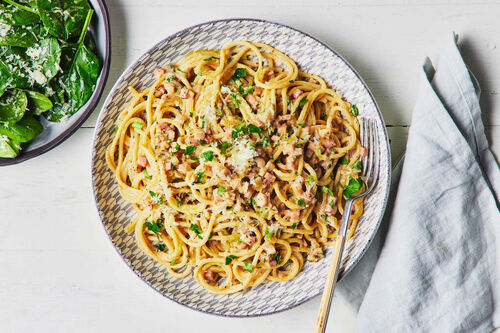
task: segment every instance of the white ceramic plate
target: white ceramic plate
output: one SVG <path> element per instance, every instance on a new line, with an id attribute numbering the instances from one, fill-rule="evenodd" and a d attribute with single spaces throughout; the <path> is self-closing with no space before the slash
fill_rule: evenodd
<path id="1" fill-rule="evenodd" d="M 106 232 L 120 255 L 134 272 L 145 282 L 164 296 L 189 307 L 202 311 L 225 316 L 255 316 L 274 313 L 294 307 L 319 294 L 324 286 L 330 254 L 328 250 L 326 258 L 316 263 L 307 263 L 295 279 L 284 283 L 267 282 L 245 291 L 230 295 L 213 295 L 197 284 L 192 277 L 177 279 L 169 275 L 167 271 L 139 250 L 132 234 L 125 233 L 124 229 L 134 214 L 132 207 L 120 197 L 116 182 L 105 161 L 105 150 L 112 140 L 116 118 L 132 96 L 127 89 L 130 84 L 140 91 L 155 82 L 152 73 L 156 67 L 167 65 L 182 56 L 197 49 L 220 48 L 232 40 L 244 40 L 267 43 L 279 49 L 295 60 L 302 70 L 322 76 L 339 94 L 358 106 L 361 116 L 376 119 L 380 138 L 381 165 L 378 184 L 371 195 L 365 199 L 365 210 L 353 238 L 347 242 L 340 277 L 345 276 L 359 260 L 365 252 L 376 232 L 385 209 L 390 180 L 390 150 L 383 119 L 372 95 L 363 81 L 350 65 L 327 45 L 308 35 L 284 25 L 260 20 L 242 19 L 231 19 L 205 23 L 185 29 L 161 41 L 132 64 L 122 75 L 109 94 L 99 117 L 94 137 L 92 163 L 92 180 L 96 205 Z"/>

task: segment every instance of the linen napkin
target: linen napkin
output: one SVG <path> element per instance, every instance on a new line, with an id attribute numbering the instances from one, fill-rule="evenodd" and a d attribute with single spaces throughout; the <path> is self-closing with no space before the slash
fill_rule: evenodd
<path id="1" fill-rule="evenodd" d="M 422 71 L 420 91 L 413 112 L 405 159 L 397 165 L 393 176 L 392 197 L 379 233 L 366 255 L 354 270 L 339 285 L 339 291 L 345 295 L 357 306 L 361 301 L 356 326 L 357 332 L 489 332 L 500 326 L 500 214 L 499 210 L 500 176 L 499 166 L 488 146 L 481 117 L 479 102 L 479 86 L 468 71 L 457 46 L 457 36 L 453 34 L 439 60 L 439 66 L 435 71 L 428 59 Z"/>

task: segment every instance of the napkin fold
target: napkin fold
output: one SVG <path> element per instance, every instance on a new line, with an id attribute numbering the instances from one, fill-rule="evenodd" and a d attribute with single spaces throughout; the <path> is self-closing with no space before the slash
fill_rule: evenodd
<path id="1" fill-rule="evenodd" d="M 437 69 L 427 60 L 423 68 L 420 88 L 413 114 L 404 161 L 400 162 L 394 171 L 391 198 L 382 225 L 371 247 L 355 269 L 339 285 L 339 290 L 356 306 L 360 305 L 356 327 L 357 332 L 489 332 L 500 326 L 500 214 L 499 210 L 500 178 L 499 167 L 489 147 L 484 131 L 479 103 L 480 87 L 468 70 L 457 46 L 457 37 L 454 33 L 440 57 Z"/>

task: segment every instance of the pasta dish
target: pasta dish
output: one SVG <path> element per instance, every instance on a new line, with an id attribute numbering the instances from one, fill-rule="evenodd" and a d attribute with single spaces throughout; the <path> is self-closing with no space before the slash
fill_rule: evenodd
<path id="1" fill-rule="evenodd" d="M 332 90 L 321 77 L 301 71 L 291 58 L 269 45 L 236 40 L 219 50 L 197 50 L 165 68 L 157 68 L 154 73 L 155 82 L 141 92 L 130 87 L 133 98 L 118 116 L 115 136 L 106 153 L 106 159 L 117 180 L 121 196 L 133 205 L 138 214 L 125 229 L 134 233 L 139 248 L 174 276 L 180 278 L 192 275 L 199 284 L 211 292 L 219 294 L 234 293 L 262 283 L 266 280 L 281 282 L 292 279 L 299 273 L 306 261 L 317 261 L 324 257 L 323 247 L 334 243 L 346 200 L 366 186 L 360 177 L 361 159 L 368 152 L 359 141 L 358 109 Z M 352 236 L 363 210 L 363 199 L 355 201 L 349 225 L 348 239 Z"/>

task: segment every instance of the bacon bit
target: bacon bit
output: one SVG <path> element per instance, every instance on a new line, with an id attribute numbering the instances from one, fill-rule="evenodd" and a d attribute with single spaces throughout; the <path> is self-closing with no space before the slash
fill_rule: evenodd
<path id="1" fill-rule="evenodd" d="M 220 241 L 218 240 L 208 240 L 207 242 L 207 246 L 211 247 L 216 246 L 220 244 Z"/>
<path id="2" fill-rule="evenodd" d="M 210 270 L 208 270 L 203 273 L 203 276 L 207 283 L 214 285 L 217 281 L 219 277 L 218 273 L 214 272 Z"/>
<path id="3" fill-rule="evenodd" d="M 323 251 L 320 245 L 315 239 L 311 239 L 311 247 L 308 252 L 307 260 L 312 261 L 317 261 L 320 259 L 324 257 Z"/>
<path id="4" fill-rule="evenodd" d="M 175 166 L 179 165 L 180 162 L 178 158 L 175 155 L 170 158 L 171 163 Z"/>
<path id="5" fill-rule="evenodd" d="M 139 167 L 143 168 L 147 166 L 147 159 L 145 155 L 140 155 L 142 156 L 139 156 L 137 160 L 137 164 Z"/>
<path id="6" fill-rule="evenodd" d="M 170 161 L 166 161 L 165 164 L 165 170 L 166 170 L 168 171 L 172 169 L 172 162 Z"/>
<path id="7" fill-rule="evenodd" d="M 277 129 L 279 134 L 282 135 L 284 135 L 287 131 L 287 124 L 285 123 L 281 124 L 280 124 Z"/>
<path id="8" fill-rule="evenodd" d="M 259 102 L 253 94 L 248 94 L 245 96 L 245 100 L 249 103 L 253 110 L 254 109 L 257 107 L 257 106 Z"/>
<path id="9" fill-rule="evenodd" d="M 247 228 L 246 227 L 243 231 L 243 233 L 241 239 L 242 241 L 250 246 L 251 246 L 257 242 L 257 237 L 253 231 Z"/>
<path id="10" fill-rule="evenodd" d="M 159 67 L 154 70 L 154 76 L 157 81 L 161 76 L 167 72 L 164 68 L 161 68 Z"/>
<path id="11" fill-rule="evenodd" d="M 285 114 L 287 115 L 283 115 L 279 116 L 277 121 L 279 122 L 283 122 L 291 120 L 291 114 Z"/>
<path id="12" fill-rule="evenodd" d="M 305 154 L 306 158 L 310 159 L 314 154 L 315 153 L 316 145 L 317 144 L 310 142 L 307 146 L 306 152 Z"/>
<path id="13" fill-rule="evenodd" d="M 271 135 L 271 140 L 274 142 L 279 141 L 280 137 L 277 135 L 273 135 L 272 137 Z"/>
<path id="14" fill-rule="evenodd" d="M 193 135 L 186 140 L 190 145 L 200 145 L 201 140 L 205 140 L 206 142 L 206 137 L 205 133 L 201 132 L 198 132 Z"/>
<path id="15" fill-rule="evenodd" d="M 264 180 L 263 182 L 265 186 L 268 186 L 275 181 L 276 177 L 270 172 L 269 171 L 264 174 Z"/>
<path id="16" fill-rule="evenodd" d="M 215 189 L 213 192 L 214 201 L 217 202 L 221 202 L 225 200 L 224 195 L 220 195 Z"/>
<path id="17" fill-rule="evenodd" d="M 290 221 L 295 222 L 299 221 L 300 217 L 300 210 L 286 210 L 284 215 L 290 219 Z"/>
<path id="18" fill-rule="evenodd" d="M 260 157 L 256 157 L 258 158 L 255 158 L 255 162 L 258 168 L 264 168 L 266 163 L 264 159 L 265 158 Z"/>
<path id="19" fill-rule="evenodd" d="M 293 99 L 296 99 L 303 94 L 303 91 L 301 89 L 297 89 L 291 94 L 293 95 L 291 95 Z"/>
<path id="20" fill-rule="evenodd" d="M 160 129 L 162 132 L 162 133 L 166 134 L 167 139 L 173 140 L 175 137 L 175 130 L 165 122 L 163 122 L 159 124 Z"/>
<path id="21" fill-rule="evenodd" d="M 184 174 L 188 173 L 187 172 L 192 170 L 191 166 L 186 162 L 184 162 L 180 164 L 177 169 L 178 171 Z"/>
<path id="22" fill-rule="evenodd" d="M 155 98 L 156 97 L 159 97 L 166 93 L 166 89 L 162 86 L 159 86 L 154 93 Z"/>
<path id="23" fill-rule="evenodd" d="M 191 89 L 184 87 L 183 87 L 180 92 L 179 96 L 183 99 L 192 98 L 194 97 L 194 91 Z"/>
<path id="24" fill-rule="evenodd" d="M 257 205 L 261 207 L 268 205 L 269 201 L 269 199 L 264 193 L 260 192 L 256 195 L 255 200 Z"/>
<path id="25" fill-rule="evenodd" d="M 267 254 L 272 255 L 270 254 L 274 254 L 276 253 L 276 249 L 274 245 L 275 244 L 269 243 L 268 242 L 264 248 L 264 250 L 265 250 Z"/>
<path id="26" fill-rule="evenodd" d="M 364 147 L 361 147 L 360 150 L 360 157 L 366 157 L 368 153 L 368 149 Z"/>
<path id="27" fill-rule="evenodd" d="M 297 159 L 295 156 L 292 156 L 290 155 L 286 157 L 285 162 L 285 166 L 289 169 L 293 170 L 295 168 L 295 164 Z"/>
<path id="28" fill-rule="evenodd" d="M 259 96 L 261 96 L 264 90 L 262 87 L 256 86 L 254 88 L 254 95 Z"/>
<path id="29" fill-rule="evenodd" d="M 303 149 L 298 147 L 296 147 L 292 144 L 288 144 L 284 146 L 283 152 L 284 154 L 292 156 L 301 156 L 303 153 Z"/>
<path id="30" fill-rule="evenodd" d="M 336 143 L 334 139 L 332 138 L 330 139 L 328 139 L 323 142 L 323 146 L 328 149 L 332 148 L 336 146 Z"/>
<path id="31" fill-rule="evenodd" d="M 255 192 L 255 191 L 251 185 L 247 182 L 243 182 L 243 184 L 239 190 L 240 194 L 242 195 L 244 199 L 248 200 L 252 197 Z"/>
<path id="32" fill-rule="evenodd" d="M 302 133 L 307 135 L 311 133 L 311 127 L 309 126 L 307 126 L 302 129 Z"/>
<path id="33" fill-rule="evenodd" d="M 169 95 L 173 95 L 175 91 L 175 85 L 171 82 L 167 82 L 163 84 L 164 88 L 166 89 L 166 93 Z"/>

